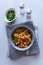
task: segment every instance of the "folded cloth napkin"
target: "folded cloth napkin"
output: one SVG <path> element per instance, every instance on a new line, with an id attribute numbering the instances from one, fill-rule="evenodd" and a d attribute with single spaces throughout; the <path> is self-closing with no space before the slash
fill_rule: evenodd
<path id="1" fill-rule="evenodd" d="M 36 38 L 35 39 L 35 40 L 31 48 L 25 51 L 18 51 L 15 49 L 11 47 L 10 42 L 11 42 L 10 39 L 10 33 L 15 26 L 20 25 L 25 25 L 30 27 L 34 32 L 35 34 L 35 28 L 33 24 L 34 23 L 27 21 L 29 22 L 25 22 L 20 24 L 14 25 L 9 25 L 11 24 L 6 25 L 6 29 L 8 40 L 9 52 L 9 57 L 13 59 L 15 59 L 25 56 L 27 56 L 39 54 L 40 51 L 39 50 L 38 42 Z"/>

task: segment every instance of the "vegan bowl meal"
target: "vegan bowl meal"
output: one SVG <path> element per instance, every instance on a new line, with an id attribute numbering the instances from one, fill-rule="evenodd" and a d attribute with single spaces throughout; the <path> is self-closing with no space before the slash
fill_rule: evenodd
<path id="1" fill-rule="evenodd" d="M 24 25 L 19 25 L 15 27 L 11 32 L 11 43 L 12 47 L 18 50 L 23 51 L 24 51 L 30 48 L 33 44 L 35 38 L 34 33 L 32 29 Z"/>

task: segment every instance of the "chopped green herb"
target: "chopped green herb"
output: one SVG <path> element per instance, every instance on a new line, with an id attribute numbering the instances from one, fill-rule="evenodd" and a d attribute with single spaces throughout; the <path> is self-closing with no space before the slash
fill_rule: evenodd
<path id="1" fill-rule="evenodd" d="M 24 35 L 28 35 L 28 33 L 26 32 L 24 32 Z"/>

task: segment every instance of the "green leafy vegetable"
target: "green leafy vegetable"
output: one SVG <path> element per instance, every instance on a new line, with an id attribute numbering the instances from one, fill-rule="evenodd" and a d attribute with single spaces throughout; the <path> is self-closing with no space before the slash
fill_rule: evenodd
<path id="1" fill-rule="evenodd" d="M 11 11 L 8 12 L 6 17 L 8 17 L 6 18 L 10 21 L 14 19 L 15 17 L 15 12 L 11 10 Z"/>

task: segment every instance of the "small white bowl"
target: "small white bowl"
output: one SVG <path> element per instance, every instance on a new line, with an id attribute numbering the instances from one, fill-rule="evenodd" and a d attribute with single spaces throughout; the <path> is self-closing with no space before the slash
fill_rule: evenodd
<path id="1" fill-rule="evenodd" d="M 15 8 L 8 8 L 10 9 L 6 10 L 5 16 L 5 20 L 8 24 L 9 23 L 13 22 L 16 18 L 16 12 Z M 13 20 L 9 21 L 6 16 L 7 14 L 10 10 L 14 11 L 15 13 L 15 18 Z"/>

